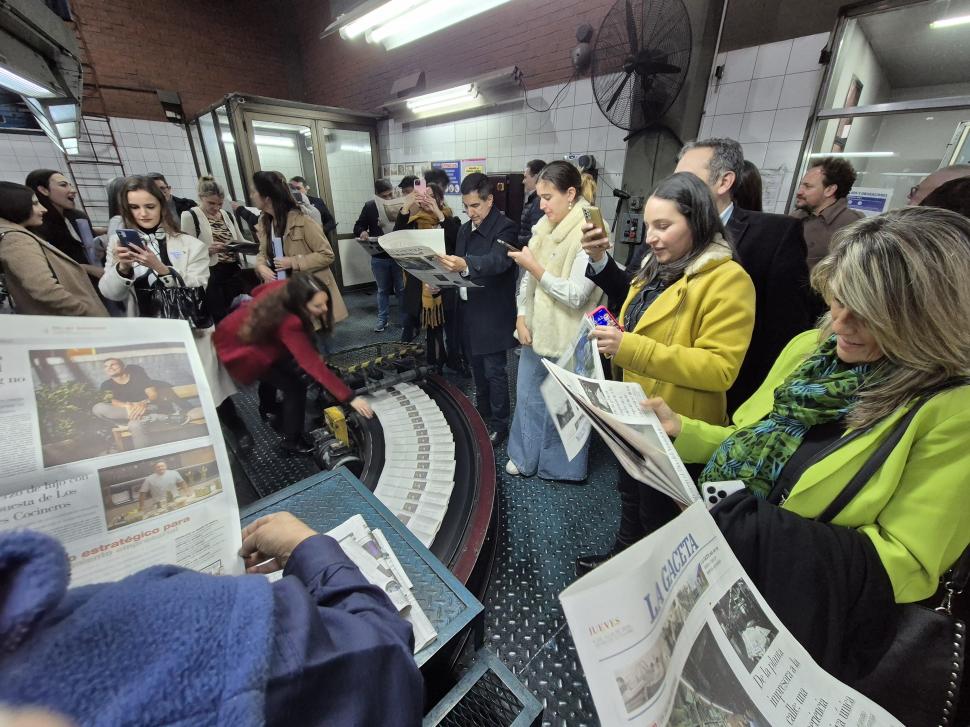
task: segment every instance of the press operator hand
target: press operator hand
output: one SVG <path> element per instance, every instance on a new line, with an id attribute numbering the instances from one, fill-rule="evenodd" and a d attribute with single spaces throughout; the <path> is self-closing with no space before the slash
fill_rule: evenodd
<path id="1" fill-rule="evenodd" d="M 306 539 L 318 533 L 288 512 L 278 512 L 260 518 L 242 529 L 242 546 L 238 554 L 244 559 L 247 573 L 270 573 L 283 568 L 294 550 Z"/>
<path id="2" fill-rule="evenodd" d="M 682 429 L 682 418 L 667 405 L 663 398 L 656 397 L 645 400 L 640 403 L 641 408 L 645 411 L 652 411 L 656 414 L 668 436 L 673 439 L 681 433 Z"/>
<path id="3" fill-rule="evenodd" d="M 357 413 L 366 418 L 372 418 L 374 412 L 367 401 L 361 397 L 357 396 L 348 403 Z"/>
<path id="4" fill-rule="evenodd" d="M 256 272 L 264 283 L 272 282 L 276 280 L 276 275 L 272 269 L 268 265 L 260 264 L 255 267 Z"/>
<path id="5" fill-rule="evenodd" d="M 613 326 L 597 326 L 588 335 L 588 340 L 595 340 L 599 353 L 611 359 L 617 353 L 622 341 L 623 332 Z"/>
<path id="6" fill-rule="evenodd" d="M 149 268 L 159 276 L 166 275 L 170 273 L 169 269 L 150 249 L 136 246 L 127 246 L 118 244 L 116 248 L 116 256 L 120 270 L 123 272 L 130 272 L 137 263 Z"/>
<path id="7" fill-rule="evenodd" d="M 516 333 L 520 344 L 528 346 L 532 346 L 532 335 L 527 325 L 525 316 L 518 316 L 516 319 Z"/>
<path id="8" fill-rule="evenodd" d="M 464 272 L 468 267 L 466 261 L 461 257 L 453 255 L 446 255 L 444 256 L 438 256 L 438 260 L 443 264 L 445 268 L 451 272 Z"/>
<path id="9" fill-rule="evenodd" d="M 583 248 L 592 262 L 600 262 L 608 253 L 610 246 L 609 238 L 603 230 L 589 223 L 585 223 L 580 226 L 583 232 L 582 243 Z"/>

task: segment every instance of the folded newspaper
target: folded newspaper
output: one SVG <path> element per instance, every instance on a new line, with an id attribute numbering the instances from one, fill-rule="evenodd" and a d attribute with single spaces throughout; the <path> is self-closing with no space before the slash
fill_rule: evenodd
<path id="1" fill-rule="evenodd" d="M 382 235 L 379 239 L 380 246 L 406 271 L 421 281 L 440 288 L 449 287 L 481 287 L 465 278 L 459 273 L 450 271 L 437 259 L 446 254 L 443 229 L 425 230 L 401 230 Z"/>
<path id="2" fill-rule="evenodd" d="M 901 723 L 885 710 L 823 671 L 783 626 L 751 582 L 702 503 L 695 504 L 667 525 L 573 583 L 559 595 L 602 724 L 695 727 L 699 725 L 821 727 L 901 727 Z"/>
<path id="3" fill-rule="evenodd" d="M 651 486 L 683 504 L 690 504 L 701 499 L 698 491 L 656 415 L 651 411 L 643 411 L 639 404 L 644 398 L 643 389 L 636 383 L 601 380 L 578 375 L 544 359 L 544 364 L 550 374 L 545 383 L 554 381 L 568 398 L 575 415 L 587 419 L 590 425 L 603 439 L 626 471 L 635 479 Z M 574 443 L 562 438 L 567 452 Z M 549 408 L 555 422 L 557 412 Z"/>
<path id="4" fill-rule="evenodd" d="M 326 533 L 336 539 L 345 553 L 361 571 L 367 581 L 384 591 L 395 605 L 402 617 L 412 625 L 415 641 L 414 652 L 416 653 L 435 640 L 437 633 L 413 594 L 413 585 L 382 532 L 378 529 L 370 529 L 361 515 L 354 515 L 339 526 Z"/>

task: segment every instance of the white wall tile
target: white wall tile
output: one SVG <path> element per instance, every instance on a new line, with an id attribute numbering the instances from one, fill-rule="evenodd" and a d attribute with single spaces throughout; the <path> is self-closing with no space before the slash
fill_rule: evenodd
<path id="1" fill-rule="evenodd" d="M 756 79 L 752 81 L 748 95 L 745 110 L 751 112 L 771 110 L 778 108 L 785 76 L 773 76 Z"/>
<path id="2" fill-rule="evenodd" d="M 604 165 L 605 169 L 613 173 L 619 174 L 623 172 L 626 154 L 625 150 L 608 150 L 604 160 Z"/>
<path id="3" fill-rule="evenodd" d="M 572 129 L 588 129 L 590 124 L 591 114 L 591 105 L 588 104 L 573 106 Z"/>
<path id="4" fill-rule="evenodd" d="M 801 145 L 801 141 L 786 141 L 782 142 L 769 142 L 762 168 L 771 169 L 785 168 L 787 170 L 794 169 L 798 162 L 798 154 Z"/>
<path id="5" fill-rule="evenodd" d="M 786 74 L 778 102 L 778 108 L 791 108 L 813 104 L 821 78 L 821 70 L 814 70 L 801 73 Z"/>
<path id="6" fill-rule="evenodd" d="M 725 68 L 723 76 L 721 80 L 722 84 L 740 81 L 750 80 L 753 76 L 757 58 L 758 47 L 751 47 L 728 52 L 724 62 Z"/>
<path id="7" fill-rule="evenodd" d="M 763 165 L 768 146 L 768 143 L 760 143 L 752 142 L 743 144 L 744 158 L 761 168 Z"/>
<path id="8" fill-rule="evenodd" d="M 738 138 L 742 121 L 744 114 L 738 114 L 720 115 L 713 118 L 710 133 L 712 137 L 725 137 L 734 139 Z"/>
<path id="9" fill-rule="evenodd" d="M 623 138 L 630 132 L 621 128 L 614 126 L 608 127 L 607 150 L 626 150 L 627 145 Z"/>
<path id="10" fill-rule="evenodd" d="M 819 57 L 828 40 L 828 33 L 823 33 L 794 39 L 786 73 L 790 74 L 819 69 Z"/>
<path id="11" fill-rule="evenodd" d="M 710 132 L 713 120 L 713 114 L 705 114 L 701 120 L 697 138 L 700 139 L 708 138 L 711 136 Z"/>
<path id="12" fill-rule="evenodd" d="M 745 112 L 747 96 L 751 85 L 750 80 L 733 83 L 721 83 L 716 92 L 716 105 L 714 113 L 716 115 L 733 114 Z"/>
<path id="13" fill-rule="evenodd" d="M 581 79 L 575 83 L 575 96 L 574 101 L 575 105 L 594 103 L 594 97 L 592 87 L 591 79 Z"/>
<path id="14" fill-rule="evenodd" d="M 810 110 L 809 106 L 798 107 L 778 110 L 776 114 L 771 134 L 770 141 L 787 141 L 800 140 L 804 137 L 806 124 Z"/>
<path id="15" fill-rule="evenodd" d="M 588 127 L 581 129 L 575 129 L 571 132 L 570 151 L 580 153 L 588 151 L 589 131 Z"/>
<path id="16" fill-rule="evenodd" d="M 772 127 L 775 119 L 776 110 L 770 110 L 768 111 L 760 111 L 745 114 L 741 124 L 740 130 L 737 140 L 743 144 L 750 142 L 767 142 L 771 140 Z"/>
<path id="17" fill-rule="evenodd" d="M 754 69 L 753 78 L 757 79 L 784 74 L 788 63 L 793 43 L 792 39 L 779 42 L 758 46 L 757 60 Z"/>
<path id="18" fill-rule="evenodd" d="M 590 150 L 597 151 L 595 150 L 604 151 L 607 147 L 608 131 L 608 127 L 596 127 L 589 130 L 589 143 Z"/>

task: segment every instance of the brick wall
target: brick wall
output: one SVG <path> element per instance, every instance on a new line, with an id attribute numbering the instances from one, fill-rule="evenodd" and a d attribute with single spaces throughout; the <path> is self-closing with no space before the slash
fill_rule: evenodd
<path id="1" fill-rule="evenodd" d="M 319 35 L 329 22 L 325 5 L 318 0 L 293 0 L 298 20 L 307 102 L 371 111 L 390 98 L 390 86 L 398 78 L 420 70 L 425 71 L 427 88 L 431 89 L 456 85 L 466 79 L 515 64 L 525 73 L 527 86 L 532 89 L 566 81 L 573 73 L 569 52 L 576 45 L 575 30 L 582 23 L 589 23 L 596 30 L 615 0 L 516 0 L 398 49 L 386 51 L 379 45 L 367 44 L 362 38 L 349 42 L 335 35 L 319 41 Z"/>
<path id="2" fill-rule="evenodd" d="M 142 2 L 138 0 L 73 0 L 72 7 L 78 18 L 110 115 L 131 118 L 165 120 L 155 93 L 156 89 L 180 92 L 185 112 L 190 116 L 232 91 L 291 98 L 282 36 L 278 29 L 279 3 L 256 0 L 169 0 L 163 2 Z"/>

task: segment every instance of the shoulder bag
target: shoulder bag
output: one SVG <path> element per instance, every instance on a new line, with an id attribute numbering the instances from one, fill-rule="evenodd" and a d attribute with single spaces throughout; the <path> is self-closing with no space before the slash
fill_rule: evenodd
<path id="1" fill-rule="evenodd" d="M 148 287 L 134 287 L 135 293 L 141 316 L 170 319 L 186 320 L 193 330 L 202 330 L 212 327 L 214 322 L 208 310 L 205 287 L 201 286 L 186 286 L 183 278 L 172 266 L 165 245 L 160 245 L 160 258 L 177 282 L 177 286 L 169 287 L 165 286 L 159 281 Z"/>
<path id="2" fill-rule="evenodd" d="M 936 609 L 913 603 L 896 605 L 894 638 L 883 656 L 869 673 L 846 683 L 885 708 L 908 727 L 950 727 L 953 722 L 965 665 L 966 625 L 951 614 L 952 599 L 965 588 L 970 577 L 970 548 L 941 580 L 942 602 Z M 834 519 L 859 492 L 884 462 L 900 440 L 919 409 L 941 390 L 967 384 L 965 380 L 948 383 L 920 400 L 902 417 L 888 437 L 828 508 L 817 519 L 825 523 Z"/>

